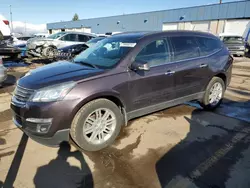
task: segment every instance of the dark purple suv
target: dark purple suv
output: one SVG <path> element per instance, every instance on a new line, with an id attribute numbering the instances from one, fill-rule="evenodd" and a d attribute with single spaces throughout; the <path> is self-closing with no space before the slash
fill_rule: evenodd
<path id="1" fill-rule="evenodd" d="M 134 32 L 119 34 L 105 39 L 80 54 L 71 62 L 57 62 L 31 71 L 18 81 L 11 103 L 11 107 L 14 113 L 14 123 L 29 136 L 36 141 L 46 145 L 57 145 L 63 141 L 68 141 L 70 137 L 84 150 L 93 151 L 99 150 L 111 144 L 118 135 L 122 127 L 131 119 L 189 101 L 196 100 L 206 109 L 213 109 L 220 105 L 226 88 L 230 81 L 233 60 L 227 49 L 218 38 L 208 33 L 185 31 L 171 31 L 167 32 Z"/>

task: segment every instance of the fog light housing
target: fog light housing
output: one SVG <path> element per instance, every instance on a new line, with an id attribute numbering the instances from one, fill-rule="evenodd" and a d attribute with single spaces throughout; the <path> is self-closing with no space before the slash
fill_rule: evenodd
<path id="1" fill-rule="evenodd" d="M 42 134 L 48 133 L 49 130 L 51 126 L 52 122 L 53 119 L 51 118 L 44 119 L 36 118 L 27 118 L 26 121 L 28 126 L 27 128 L 34 132 L 34 131 L 38 133 L 44 133 Z M 33 128 L 30 127 L 32 126 Z"/>
<path id="2" fill-rule="evenodd" d="M 37 133 L 47 133 L 49 130 L 51 124 L 38 124 L 36 130 Z"/>

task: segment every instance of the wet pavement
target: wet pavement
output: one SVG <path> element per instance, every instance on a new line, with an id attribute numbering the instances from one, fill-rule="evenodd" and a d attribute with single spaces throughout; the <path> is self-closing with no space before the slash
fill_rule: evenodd
<path id="1" fill-rule="evenodd" d="M 247 72 L 248 65 L 239 65 L 235 64 L 234 73 L 229 89 L 237 92 L 237 94 L 230 91 L 226 92 L 225 99 L 220 108 L 213 112 L 203 111 L 197 103 L 189 103 L 168 109 L 130 121 L 128 126 L 123 129 L 119 137 L 112 146 L 97 152 L 82 152 L 72 141 L 71 145 L 64 143 L 58 148 L 51 148 L 38 144 L 30 139 L 14 126 L 11 120 L 11 112 L 9 108 L 9 103 L 16 79 L 29 70 L 31 66 L 25 67 L 14 67 L 9 73 L 14 79 L 0 89 L 0 186 L 8 187 L 27 188 L 35 187 L 40 188 L 69 188 L 73 187 L 90 188 L 156 188 L 160 187 L 169 188 L 173 187 L 188 188 L 250 188 L 250 182 L 250 98 L 248 94 L 250 86 L 246 84 L 248 79 Z M 247 66 L 244 73 L 242 67 Z"/>

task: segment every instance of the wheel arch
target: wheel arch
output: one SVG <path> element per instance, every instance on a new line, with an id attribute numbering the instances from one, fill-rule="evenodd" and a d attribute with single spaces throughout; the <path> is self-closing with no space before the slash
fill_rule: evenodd
<path id="1" fill-rule="evenodd" d="M 227 83 L 227 77 L 225 73 L 219 73 L 215 75 L 215 77 L 219 77 L 220 78 L 224 81 L 226 87 Z"/>
<path id="2" fill-rule="evenodd" d="M 111 101 L 117 105 L 119 107 L 124 118 L 124 124 L 127 125 L 127 118 L 126 107 L 125 103 L 121 98 L 119 94 L 120 93 L 107 91 L 106 92 L 102 92 L 94 94 L 95 95 L 90 95 L 90 96 L 82 100 L 75 108 L 72 113 L 72 121 L 76 114 L 83 106 L 92 101 L 98 99 L 107 99 Z"/>

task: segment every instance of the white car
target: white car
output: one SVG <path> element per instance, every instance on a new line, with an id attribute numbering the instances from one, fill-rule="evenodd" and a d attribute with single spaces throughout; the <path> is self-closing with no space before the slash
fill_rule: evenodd
<path id="1" fill-rule="evenodd" d="M 0 55 L 0 87 L 5 80 L 6 80 L 7 76 L 7 70 L 3 65 L 2 57 Z"/>
<path id="2" fill-rule="evenodd" d="M 11 33 L 9 25 L 9 22 L 4 16 L 0 15 L 0 30 L 2 33 L 5 39 L 9 39 L 7 38 L 11 37 Z"/>
<path id="3" fill-rule="evenodd" d="M 41 38 L 45 38 L 49 36 L 49 34 L 45 33 L 37 33 L 33 35 L 34 37 Z"/>
<path id="4" fill-rule="evenodd" d="M 36 56 L 37 57 L 42 57 L 53 58 L 57 55 L 57 51 L 60 47 L 61 48 L 75 44 L 83 44 L 90 40 L 91 39 L 96 37 L 97 36 L 89 33 L 77 32 L 60 32 L 51 35 L 46 38 L 34 38 L 27 41 L 27 51 L 28 55 Z"/>

